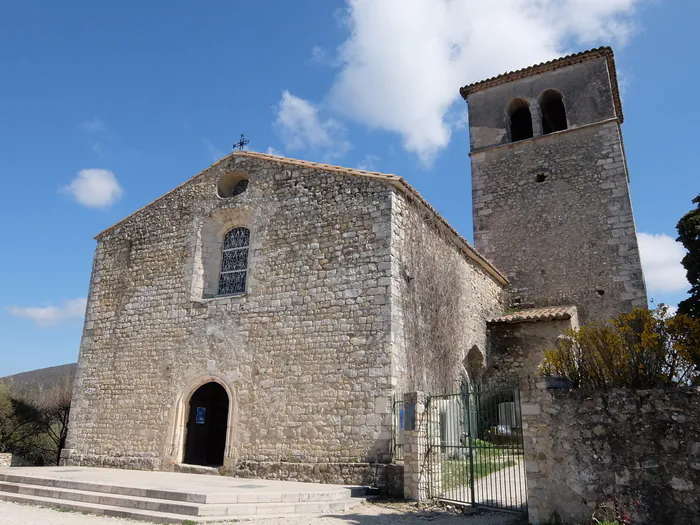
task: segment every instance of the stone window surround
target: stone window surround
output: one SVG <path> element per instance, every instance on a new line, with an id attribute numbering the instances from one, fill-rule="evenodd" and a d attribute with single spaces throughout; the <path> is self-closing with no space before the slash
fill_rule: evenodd
<path id="1" fill-rule="evenodd" d="M 250 289 L 252 281 L 253 252 L 255 240 L 255 231 L 251 228 L 252 214 L 249 209 L 239 208 L 224 208 L 215 211 L 202 219 L 196 226 L 196 232 L 193 239 L 194 249 L 194 255 L 192 264 L 191 299 L 197 302 L 221 299 L 233 299 L 245 296 Z M 249 250 L 246 281 L 246 291 L 238 294 L 219 295 L 218 290 L 222 259 L 224 235 L 234 227 L 246 227 L 250 230 Z"/>
<path id="2" fill-rule="evenodd" d="M 227 200 L 247 192 L 247 183 L 244 189 L 240 192 L 240 183 L 250 180 L 248 176 L 244 171 L 233 170 L 223 174 L 219 178 L 216 189 L 216 193 L 219 198 L 223 200 Z"/>
<path id="3" fill-rule="evenodd" d="M 229 397 L 229 409 L 226 430 L 226 436 L 224 452 L 224 466 L 231 466 L 235 458 L 234 438 L 235 434 L 235 424 L 238 407 L 234 389 L 222 375 L 214 372 L 209 372 L 193 379 L 184 387 L 175 402 L 170 421 L 168 433 L 169 438 L 166 442 L 167 449 L 163 457 L 179 465 L 183 462 L 187 438 L 186 426 L 189 415 L 189 405 L 193 394 L 202 386 L 211 382 L 217 383 L 223 387 Z"/>

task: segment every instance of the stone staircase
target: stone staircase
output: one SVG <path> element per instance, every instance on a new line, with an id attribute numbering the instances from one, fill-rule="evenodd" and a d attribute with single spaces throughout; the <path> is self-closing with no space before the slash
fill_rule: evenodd
<path id="1" fill-rule="evenodd" d="M 0 469 L 0 500 L 32 505 L 161 523 L 181 523 L 186 520 L 201 523 L 251 518 L 311 514 L 342 513 L 361 502 L 367 494 L 367 487 L 349 487 L 222 477 L 208 490 L 202 479 L 218 479 L 211 476 L 133 471 L 121 471 L 121 473 L 132 473 L 135 483 L 116 483 L 112 480 L 102 482 L 73 475 L 69 466 L 58 468 Z M 157 483 L 144 482 L 149 477 Z M 200 478 L 191 483 L 191 477 Z M 225 483 L 231 486 L 227 491 Z"/>

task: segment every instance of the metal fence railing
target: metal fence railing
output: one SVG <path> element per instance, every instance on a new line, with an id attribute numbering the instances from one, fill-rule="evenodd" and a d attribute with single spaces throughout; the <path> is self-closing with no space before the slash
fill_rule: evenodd
<path id="1" fill-rule="evenodd" d="M 426 409 L 428 433 L 430 493 L 431 497 L 501 510 L 526 512 L 527 506 L 525 479 L 525 469 L 519 389 L 506 388 L 498 390 L 465 391 L 457 394 L 430 395 Z"/>

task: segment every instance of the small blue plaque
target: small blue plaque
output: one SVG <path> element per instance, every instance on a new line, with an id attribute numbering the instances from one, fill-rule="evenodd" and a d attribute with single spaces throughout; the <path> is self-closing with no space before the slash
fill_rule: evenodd
<path id="1" fill-rule="evenodd" d="M 196 424 L 204 424 L 205 422 L 206 411 L 206 407 L 197 407 L 196 412 Z"/>
<path id="2" fill-rule="evenodd" d="M 405 407 L 405 423 L 404 421 L 405 430 L 413 431 L 416 430 L 415 413 L 415 403 L 408 403 Z"/>

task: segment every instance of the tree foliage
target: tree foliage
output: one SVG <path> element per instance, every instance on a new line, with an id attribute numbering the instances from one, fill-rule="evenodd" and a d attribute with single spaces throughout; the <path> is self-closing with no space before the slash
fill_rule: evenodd
<path id="1" fill-rule="evenodd" d="M 18 384 L 0 383 L 0 452 L 10 452 L 19 456 L 29 463 L 40 465 L 49 464 L 58 464 L 61 451 L 65 446 L 72 393 L 73 375 L 54 377 L 45 383 Z"/>
<path id="2" fill-rule="evenodd" d="M 545 376 L 563 378 L 569 381 L 573 388 L 634 388 L 638 389 L 653 388 L 669 385 L 700 384 L 700 320 L 684 315 L 669 316 L 667 306 L 661 305 L 656 310 L 636 309 L 629 313 L 620 314 L 607 323 L 592 323 L 577 330 L 572 330 L 558 340 L 556 347 L 545 351 L 540 371 Z"/>
<path id="3" fill-rule="evenodd" d="M 696 208 L 690 211 L 680 219 L 677 225 L 678 236 L 677 240 L 682 243 L 688 252 L 682 260 L 682 264 L 686 270 L 687 275 L 687 279 L 691 285 L 690 297 L 679 303 L 678 312 L 696 318 L 700 318 L 700 194 L 691 201 L 696 204 Z"/>

